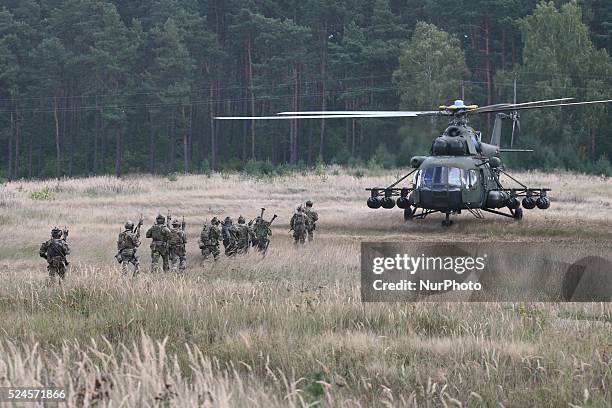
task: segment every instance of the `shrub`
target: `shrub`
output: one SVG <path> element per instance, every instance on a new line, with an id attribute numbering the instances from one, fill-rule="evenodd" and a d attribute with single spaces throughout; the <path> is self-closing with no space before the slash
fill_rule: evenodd
<path id="1" fill-rule="evenodd" d="M 243 170 L 247 175 L 258 176 L 262 176 L 271 175 L 275 173 L 275 167 L 269 160 L 263 161 L 258 161 L 251 158 L 244 166 Z"/>
<path id="2" fill-rule="evenodd" d="M 608 176 L 612 176 L 612 165 L 610 161 L 607 157 L 602 155 L 600 158 L 591 165 L 591 172 L 594 174 Z"/>
<path id="3" fill-rule="evenodd" d="M 386 147 L 381 144 L 376 150 L 371 160 L 371 161 L 380 166 L 386 169 L 394 168 L 396 164 L 396 156 L 388 151 Z"/>
<path id="4" fill-rule="evenodd" d="M 43 189 L 34 191 L 30 193 L 30 197 L 32 200 L 43 201 L 50 201 L 55 200 L 55 195 L 50 189 L 47 185 Z"/>

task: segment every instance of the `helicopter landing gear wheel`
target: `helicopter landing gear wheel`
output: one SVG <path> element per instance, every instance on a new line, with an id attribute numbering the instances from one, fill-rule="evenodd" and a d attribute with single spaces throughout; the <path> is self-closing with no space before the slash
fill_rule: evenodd
<path id="1" fill-rule="evenodd" d="M 442 222 L 442 226 L 446 227 L 450 227 L 453 223 L 452 219 L 451 221 L 450 218 L 450 213 L 446 213 L 445 215 L 445 219 Z"/>
<path id="2" fill-rule="evenodd" d="M 414 210 L 413 212 L 412 208 L 408 207 L 409 208 L 404 209 L 404 221 L 408 221 L 413 220 Z"/>
<path id="3" fill-rule="evenodd" d="M 518 208 L 514 210 L 513 217 L 516 221 L 522 220 L 523 216 L 523 212 L 522 208 Z"/>

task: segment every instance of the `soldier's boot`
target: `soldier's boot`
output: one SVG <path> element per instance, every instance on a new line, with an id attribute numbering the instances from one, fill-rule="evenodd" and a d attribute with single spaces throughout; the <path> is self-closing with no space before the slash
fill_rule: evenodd
<path id="1" fill-rule="evenodd" d="M 179 267 L 179 272 L 184 273 L 186 269 L 186 260 L 185 258 L 181 258 L 180 260 Z"/>

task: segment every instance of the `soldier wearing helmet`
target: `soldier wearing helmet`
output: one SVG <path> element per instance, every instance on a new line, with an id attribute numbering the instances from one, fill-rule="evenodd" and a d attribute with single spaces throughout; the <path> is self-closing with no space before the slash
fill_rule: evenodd
<path id="1" fill-rule="evenodd" d="M 246 224 L 245 218 L 241 214 L 238 219 L 238 225 L 234 226 L 235 234 L 237 239 L 236 250 L 238 254 L 244 254 L 248 253 L 249 247 L 249 243 L 251 234 L 250 229 Z"/>
<path id="2" fill-rule="evenodd" d="M 233 256 L 236 254 L 237 246 L 237 241 L 236 230 L 233 225 L 233 220 L 228 215 L 222 223 L 221 221 L 221 229 L 224 247 L 226 256 Z"/>
<path id="3" fill-rule="evenodd" d="M 55 281 L 55 276 L 59 277 L 60 282 L 64 279 L 66 270 L 68 263 L 66 256 L 71 253 L 69 247 L 66 241 L 68 233 L 67 229 L 63 231 L 57 227 L 54 227 L 51 231 L 51 239 L 43 243 L 40 248 L 39 253 L 40 257 L 45 258 L 48 264 L 47 268 L 51 282 Z"/>
<path id="4" fill-rule="evenodd" d="M 162 258 L 163 271 L 166 272 L 169 270 L 169 261 L 168 242 L 170 230 L 165 224 L 166 219 L 163 215 L 159 214 L 157 215 L 155 224 L 147 230 L 146 237 L 152 239 L 150 247 L 151 249 L 151 272 L 159 271 L 159 259 Z"/>
<path id="5" fill-rule="evenodd" d="M 314 238 L 314 232 L 316 228 L 316 223 L 318 220 L 318 216 L 317 212 L 313 208 L 313 203 L 311 200 L 307 200 L 303 209 L 304 212 L 307 216 L 309 220 L 307 231 L 307 237 L 308 241 L 312 241 Z"/>
<path id="6" fill-rule="evenodd" d="M 172 220 L 172 226 L 170 230 L 168 242 L 169 248 L 169 254 L 170 264 L 173 271 L 179 270 L 182 273 L 186 268 L 186 247 L 187 239 L 185 231 L 185 224 L 177 219 Z"/>
<path id="7" fill-rule="evenodd" d="M 130 263 L 134 265 L 133 276 L 137 276 L 139 272 L 139 261 L 136 255 L 137 249 L 140 245 L 140 227 L 142 224 L 142 217 L 134 231 L 134 223 L 131 221 L 127 221 L 124 226 L 125 230 L 120 232 L 118 237 L 117 244 L 118 252 L 116 256 L 117 261 L 121 264 L 121 268 L 122 276 L 127 275 L 128 267 Z"/>
<path id="8" fill-rule="evenodd" d="M 293 235 L 295 244 L 304 244 L 307 233 L 309 226 L 310 221 L 308 217 L 304 212 L 302 206 L 298 206 L 296 210 L 290 221 L 290 231 L 293 231 Z"/>
<path id="9" fill-rule="evenodd" d="M 221 236 L 221 232 L 219 228 L 220 223 L 217 217 L 213 217 L 207 231 L 207 242 L 202 249 L 202 254 L 206 260 L 210 254 L 216 262 L 218 258 L 220 253 L 219 248 L 219 241 Z"/>

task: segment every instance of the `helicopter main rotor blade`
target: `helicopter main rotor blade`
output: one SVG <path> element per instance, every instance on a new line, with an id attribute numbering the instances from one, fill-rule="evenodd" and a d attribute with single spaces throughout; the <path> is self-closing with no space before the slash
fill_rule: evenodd
<path id="1" fill-rule="evenodd" d="M 535 101 L 520 103 L 504 103 L 479 107 L 468 112 L 471 113 L 481 113 L 494 112 L 499 110 L 497 109 L 508 110 L 513 110 L 514 107 L 528 106 L 536 104 L 545 104 L 554 102 L 558 102 L 572 100 L 575 98 L 558 98 L 554 99 Z"/>
<path id="2" fill-rule="evenodd" d="M 528 106 L 511 106 L 506 108 L 502 108 L 494 109 L 482 112 L 483 111 L 475 112 L 473 111 L 469 113 L 485 113 L 498 112 L 520 110 L 532 109 L 549 108 L 554 107 L 573 106 L 594 104 L 611 103 L 612 99 L 605 100 L 601 100 L 589 101 L 566 103 L 550 104 L 546 105 Z"/>
<path id="3" fill-rule="evenodd" d="M 357 115 L 361 116 L 380 115 L 386 115 L 406 117 L 439 115 L 440 111 L 298 111 L 294 112 L 280 112 L 276 115 L 287 116 L 316 115 L 334 116 L 341 115 Z"/>
<path id="4" fill-rule="evenodd" d="M 328 119 L 349 118 L 353 118 L 357 119 L 362 118 L 396 118 L 407 117 L 430 116 L 435 116 L 439 115 L 444 116 L 449 114 L 437 111 L 432 111 L 430 112 L 373 112 L 365 114 L 337 114 L 333 115 L 312 113 L 308 112 L 298 115 L 289 115 L 289 114 L 274 116 L 248 117 L 215 117 L 216 120 L 279 120 L 302 119 Z"/>

